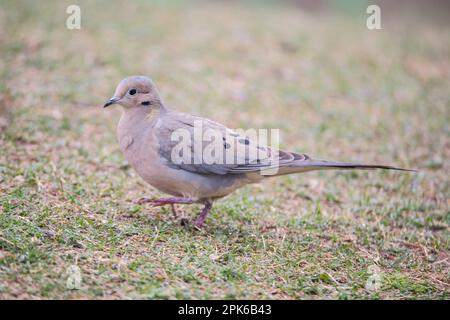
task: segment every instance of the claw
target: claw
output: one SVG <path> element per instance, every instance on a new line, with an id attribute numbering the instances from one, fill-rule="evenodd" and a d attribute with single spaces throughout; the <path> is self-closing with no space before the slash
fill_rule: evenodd
<path id="1" fill-rule="evenodd" d="M 139 205 L 147 203 L 152 201 L 151 199 L 145 198 L 141 198 L 139 199 L 134 201 L 135 204 L 139 204 Z"/>

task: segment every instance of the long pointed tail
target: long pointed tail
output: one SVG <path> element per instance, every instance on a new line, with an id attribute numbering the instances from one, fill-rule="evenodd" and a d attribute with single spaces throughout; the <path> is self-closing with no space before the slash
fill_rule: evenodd
<path id="1" fill-rule="evenodd" d="M 298 165 L 294 165 L 299 168 L 304 167 L 312 169 L 310 170 L 331 169 L 362 169 L 366 170 L 381 169 L 394 170 L 415 172 L 418 170 L 401 168 L 387 165 L 369 164 L 362 164 L 342 162 L 322 160 L 317 160 L 309 159 L 311 160 L 304 161 Z"/>
<path id="2" fill-rule="evenodd" d="M 369 164 L 363 164 L 343 162 L 313 159 L 306 155 L 301 155 L 293 153 L 289 154 L 295 158 L 293 159 L 280 168 L 278 175 L 311 171 L 315 170 L 340 169 L 353 169 L 372 170 L 377 169 L 396 170 L 403 171 L 416 172 L 418 170 L 401 168 L 387 165 Z"/>

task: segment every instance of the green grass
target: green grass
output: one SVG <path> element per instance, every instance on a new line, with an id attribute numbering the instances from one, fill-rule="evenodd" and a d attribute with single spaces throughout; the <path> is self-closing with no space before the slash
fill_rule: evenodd
<path id="1" fill-rule="evenodd" d="M 329 15 L 315 17 L 288 6 L 262 6 L 215 3 L 189 6 L 183 0 L 167 5 L 141 1 L 131 3 L 82 1 L 82 30 L 72 31 L 65 29 L 65 2 L 4 1 L 0 6 L 0 274 L 0 298 L 168 298 L 371 299 L 448 299 L 450 295 L 449 129 L 450 85 L 450 27 L 429 21 L 384 21 L 382 31 L 367 31 L 364 21 Z M 178 206 L 180 217 L 175 219 L 168 208 L 154 208 L 133 204 L 135 199 L 162 195 L 144 183 L 126 163 L 114 136 L 120 110 L 100 108 L 120 79 L 131 74 L 147 74 L 155 80 L 165 101 L 179 110 L 209 117 L 235 128 L 280 128 L 282 147 L 323 158 L 383 163 L 421 169 L 417 174 L 390 172 L 317 172 L 271 179 L 260 185 L 248 186 L 217 203 L 201 232 L 181 223 L 182 218 L 193 219 L 199 206 Z M 69 266 L 78 265 L 83 278 L 78 291 L 66 288 Z M 366 284 L 375 265 L 381 277 L 380 290 L 369 290 Z"/>

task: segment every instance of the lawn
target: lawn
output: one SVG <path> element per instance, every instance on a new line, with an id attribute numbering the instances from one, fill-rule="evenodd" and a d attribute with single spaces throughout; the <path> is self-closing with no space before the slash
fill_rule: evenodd
<path id="1" fill-rule="evenodd" d="M 364 18 L 328 13 L 307 13 L 291 5 L 212 2 L 208 3 L 164 2 L 77 1 L 82 13 L 81 30 L 66 29 L 66 8 L 72 1 L 2 1 L 0 7 L 0 299 L 27 299 L 40 298 L 151 299 L 204 298 L 271 299 L 450 299 L 450 213 L 449 209 L 450 131 L 450 23 L 412 16 L 383 20 L 383 30 L 368 31 Z M 390 164 L 419 169 L 418 173 L 371 171 L 328 171 L 285 176 L 247 187 L 217 202 L 201 231 L 180 223 L 184 219 L 193 220 L 200 206 L 178 206 L 179 216 L 174 218 L 169 209 L 134 204 L 136 199 L 163 195 L 143 182 L 126 162 L 116 140 L 115 132 L 121 107 L 101 108 L 123 76 L 143 74 L 153 78 L 167 104 L 178 110 L 208 117 L 234 128 L 280 128 L 282 148 L 309 154 L 320 158 Z"/>

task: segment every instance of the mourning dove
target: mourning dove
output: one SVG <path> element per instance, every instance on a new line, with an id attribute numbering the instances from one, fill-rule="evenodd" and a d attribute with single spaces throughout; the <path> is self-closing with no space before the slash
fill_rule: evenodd
<path id="1" fill-rule="evenodd" d="M 259 182 L 268 177 L 324 169 L 379 169 L 410 170 L 382 165 L 369 165 L 312 159 L 309 155 L 292 152 L 279 151 L 260 144 L 214 121 L 168 109 L 162 101 L 155 85 L 147 76 L 132 76 L 124 79 L 118 85 L 112 98 L 105 103 L 104 108 L 115 104 L 122 105 L 123 112 L 117 127 L 118 142 L 128 162 L 145 181 L 157 189 L 174 197 L 153 200 L 142 198 L 139 203 L 151 202 L 154 206 L 171 205 L 174 212 L 174 204 L 187 204 L 200 203 L 205 205 L 194 223 L 195 227 L 201 228 L 212 206 L 213 201 L 223 197 L 246 184 Z M 218 157 L 213 162 L 201 161 L 211 139 L 207 139 L 203 136 L 195 137 L 195 128 L 200 124 L 203 129 L 211 129 L 215 133 L 220 133 L 219 151 L 231 152 L 233 156 L 231 160 Z M 190 135 L 182 153 L 174 149 L 179 147 L 181 139 L 174 139 L 181 132 Z M 258 152 L 256 158 L 249 157 L 253 150 Z M 179 156 L 183 157 L 181 162 Z"/>

